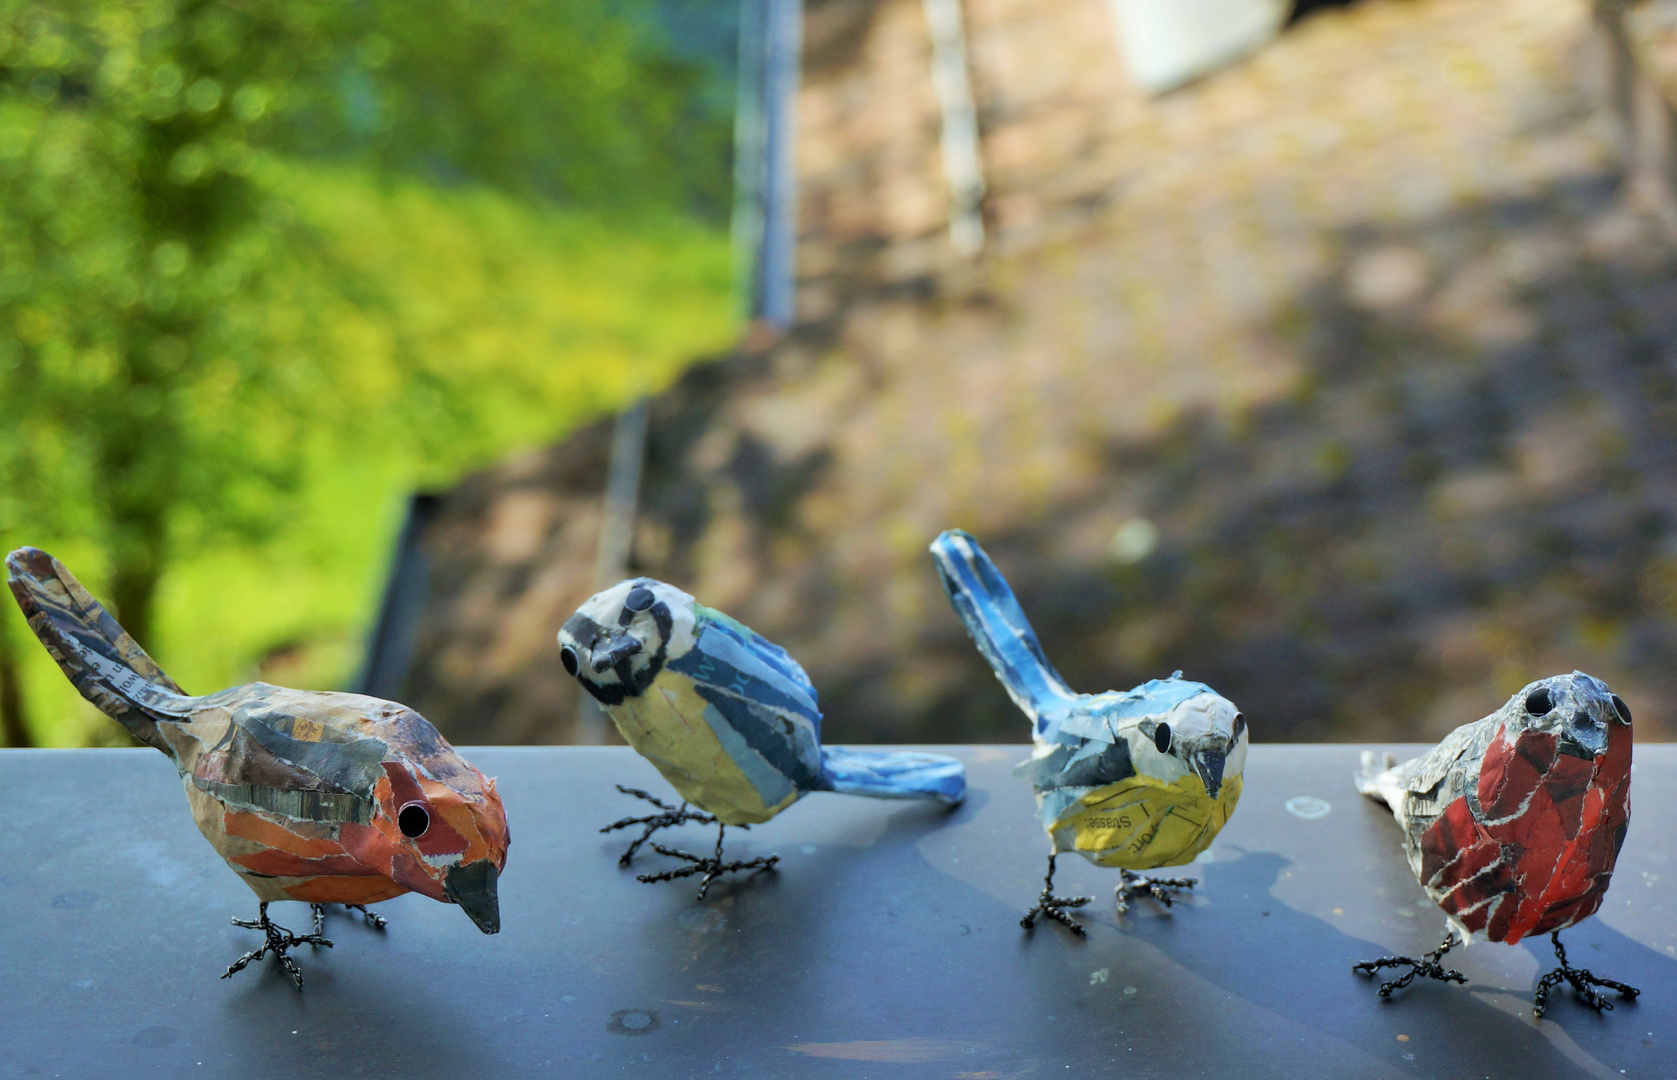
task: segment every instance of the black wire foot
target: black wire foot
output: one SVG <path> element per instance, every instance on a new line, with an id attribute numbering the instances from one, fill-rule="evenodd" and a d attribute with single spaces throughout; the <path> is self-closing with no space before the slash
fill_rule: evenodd
<path id="1" fill-rule="evenodd" d="M 1058 922 L 1080 938 L 1088 937 L 1085 928 L 1070 916 L 1065 909 L 1081 907 L 1091 902 L 1092 897 L 1062 897 L 1052 894 L 1052 881 L 1055 870 L 1056 854 L 1051 853 L 1048 860 L 1048 869 L 1044 881 L 1044 887 L 1038 898 L 1037 905 L 1019 920 L 1021 927 L 1026 930 L 1033 930 L 1038 915 Z"/>
<path id="2" fill-rule="evenodd" d="M 268 901 L 259 903 L 259 918 L 255 920 L 232 919 L 232 924 L 243 928 L 263 930 L 266 939 L 262 947 L 239 956 L 220 978 L 228 978 L 251 963 L 262 959 L 271 950 L 284 969 L 291 977 L 299 991 L 303 989 L 304 979 L 299 968 L 288 954 L 288 950 L 298 945 L 306 944 L 317 947 L 333 948 L 333 943 L 321 936 L 320 931 L 323 916 L 317 905 L 315 913 L 315 932 L 305 935 L 298 935 L 272 922 L 267 915 Z"/>
<path id="3" fill-rule="evenodd" d="M 1141 895 L 1150 896 L 1168 909 L 1172 906 L 1176 898 L 1171 895 L 1172 891 L 1193 889 L 1197 883 L 1197 878 L 1149 878 L 1121 868 L 1121 883 L 1115 888 L 1117 912 L 1121 915 L 1127 913 L 1130 900 Z"/>
<path id="4" fill-rule="evenodd" d="M 383 930 L 389 925 L 383 916 L 369 911 L 364 904 L 346 904 L 342 905 L 346 910 L 359 912 L 370 929 Z M 311 904 L 314 915 L 314 932 L 317 936 L 322 932 L 326 910 L 329 905 L 323 904 Z"/>
<path id="5" fill-rule="evenodd" d="M 1617 991 L 1624 999 L 1635 1000 L 1641 990 L 1619 982 L 1598 977 L 1586 969 L 1574 968 L 1568 964 L 1564 947 L 1558 938 L 1559 930 L 1550 935 L 1561 966 L 1543 976 L 1534 994 L 1534 1015 L 1539 1018 L 1545 1014 L 1550 991 L 1564 981 L 1571 985 L 1576 998 L 1599 1013 L 1613 1010 L 1613 1004 L 1593 990 L 1591 986 L 1603 986 Z"/>
<path id="6" fill-rule="evenodd" d="M 669 805 L 642 790 L 630 788 L 620 785 L 615 785 L 620 792 L 650 802 L 663 812 L 642 817 L 626 817 L 600 829 L 603 833 L 636 825 L 644 826 L 643 834 L 632 843 L 619 859 L 619 867 L 627 867 L 640 847 L 659 829 L 677 826 L 690 822 L 704 824 L 718 823 L 712 815 L 689 810 L 685 802 L 678 807 Z"/>
<path id="7" fill-rule="evenodd" d="M 1426 960 L 1417 960 L 1404 956 L 1389 956 L 1353 965 L 1352 971 L 1372 975 L 1376 974 L 1381 968 L 1409 966 L 1410 970 L 1397 979 L 1381 983 L 1379 997 L 1389 999 L 1393 991 L 1405 987 L 1418 977 L 1465 984 L 1467 980 L 1460 972 L 1443 968 L 1439 962 L 1444 954 L 1460 943 L 1451 930 L 1446 935 L 1439 948 L 1426 954 Z"/>
<path id="8" fill-rule="evenodd" d="M 718 837 L 713 857 L 706 858 L 655 843 L 651 847 L 660 854 L 688 861 L 689 865 L 672 870 L 637 876 L 637 881 L 651 883 L 673 880 L 702 873 L 704 877 L 697 898 L 703 901 L 713 880 L 722 874 L 749 870 L 760 871 L 774 867 L 779 861 L 778 854 L 749 860 L 724 863 L 722 857 L 725 830 L 727 826 L 719 824 Z M 748 829 L 749 825 L 734 826 L 740 829 Z"/>

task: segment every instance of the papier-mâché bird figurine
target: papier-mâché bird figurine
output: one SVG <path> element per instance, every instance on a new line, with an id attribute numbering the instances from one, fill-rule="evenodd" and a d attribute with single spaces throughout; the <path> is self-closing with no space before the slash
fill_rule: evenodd
<path id="1" fill-rule="evenodd" d="M 223 978 L 272 951 L 300 990 L 304 979 L 289 952 L 295 945 L 331 946 L 321 934 L 325 904 L 340 903 L 361 911 L 371 925 L 382 929 L 384 920 L 364 907 L 412 891 L 460 906 L 484 934 L 497 933 L 500 923 L 497 887 L 509 840 L 505 814 L 494 783 L 461 758 L 424 717 L 400 704 L 354 694 L 301 691 L 256 682 L 200 697 L 183 692 L 58 561 L 43 551 L 25 547 L 7 557 L 8 584 L 37 636 L 82 696 L 175 763 L 197 827 L 259 899 L 259 917 L 233 924 L 265 933 L 263 946 L 236 959 Z M 269 921 L 268 905 L 286 899 L 313 904 L 314 932 L 298 935 Z"/>
<path id="2" fill-rule="evenodd" d="M 1403 976 L 1380 985 L 1383 999 L 1418 977 L 1465 983 L 1464 975 L 1441 967 L 1441 956 L 1476 933 L 1509 945 L 1538 932 L 1549 934 L 1561 966 L 1541 977 L 1534 995 L 1534 1014 L 1543 1016 L 1551 990 L 1565 980 L 1577 997 L 1598 1012 L 1613 1006 L 1590 987 L 1605 986 L 1633 999 L 1639 990 L 1569 966 L 1558 932 L 1592 915 L 1600 907 L 1628 827 L 1632 733 L 1630 709 L 1601 680 L 1577 671 L 1529 684 L 1494 714 L 1456 729 L 1427 754 L 1399 765 L 1366 751 L 1355 783 L 1360 792 L 1388 805 L 1399 824 L 1412 871 L 1429 896 L 1445 910 L 1449 926 L 1441 946 L 1420 960 L 1394 955 L 1358 964 L 1352 969 L 1371 975 L 1386 967 L 1409 968 Z"/>
<path id="3" fill-rule="evenodd" d="M 817 694 L 801 666 L 782 649 L 725 614 L 703 606 L 674 586 L 643 577 L 622 582 L 592 597 L 565 623 L 558 636 L 563 666 L 602 705 L 629 745 L 653 764 L 684 800 L 680 807 L 668 806 L 639 789 L 618 788 L 658 807 L 659 814 L 621 820 L 600 831 L 643 825 L 644 830 L 619 859 L 625 867 L 656 830 L 690 821 L 719 825 L 714 855 L 705 858 L 653 843 L 655 851 L 687 862 L 676 870 L 638 876 L 643 883 L 703 874 L 700 899 L 718 874 L 772 868 L 779 856 L 725 863 L 722 858 L 724 829 L 768 821 L 809 792 L 827 791 L 897 799 L 929 799 L 953 806 L 965 796 L 965 767 L 952 757 L 914 752 L 863 752 L 821 745 Z"/>
<path id="4" fill-rule="evenodd" d="M 1052 842 L 1043 891 L 1020 925 L 1030 930 L 1039 915 L 1058 921 L 1082 938 L 1086 931 L 1065 910 L 1085 905 L 1090 897 L 1058 897 L 1051 891 L 1057 853 L 1075 851 L 1096 864 L 1122 870 L 1115 903 L 1122 914 L 1133 896 L 1147 894 L 1170 906 L 1172 889 L 1192 888 L 1196 879 L 1148 879 L 1133 871 L 1187 864 L 1206 849 L 1236 809 L 1248 743 L 1247 724 L 1233 704 L 1204 685 L 1174 676 L 1150 681 L 1124 693 L 1074 694 L 1049 661 L 1007 582 L 975 540 L 963 531 L 950 529 L 930 545 L 942 583 L 973 640 L 1015 703 L 1033 722 L 1034 754 L 1014 771 L 1034 786 L 1040 819 Z"/>

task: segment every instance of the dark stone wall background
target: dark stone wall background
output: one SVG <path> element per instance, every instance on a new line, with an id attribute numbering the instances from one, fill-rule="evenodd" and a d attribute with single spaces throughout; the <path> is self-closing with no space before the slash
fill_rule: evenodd
<path id="1" fill-rule="evenodd" d="M 949 253 L 925 28 L 918 0 L 811 0 L 800 116 L 799 325 L 786 341 L 701 363 L 655 400 L 634 564 L 733 614 L 793 651 L 817 683 L 833 741 L 1023 741 L 1025 726 L 969 644 L 941 592 L 924 547 L 942 527 L 967 527 L 999 560 L 1065 676 L 1081 690 L 1120 689 L 1179 668 L 1237 701 L 1262 740 L 1428 740 L 1492 710 L 1527 680 L 1577 667 L 1607 679 L 1631 704 L 1644 739 L 1677 731 L 1677 240 L 1624 193 L 1610 127 L 1585 95 L 1587 8 L 1570 0 L 1374 0 L 1315 11 L 1252 61 L 1153 102 L 1127 91 L 1101 0 L 967 0 L 988 180 L 989 248 L 971 263 Z M 422 540 L 436 570 L 405 697 L 458 742 L 567 742 L 577 698 L 558 665 L 553 633 L 589 592 L 610 425 L 602 424 L 462 483 Z"/>

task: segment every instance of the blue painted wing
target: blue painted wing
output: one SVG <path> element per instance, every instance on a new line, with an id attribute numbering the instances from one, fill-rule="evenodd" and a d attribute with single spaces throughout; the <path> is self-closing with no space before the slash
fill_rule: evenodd
<path id="1" fill-rule="evenodd" d="M 720 612 L 696 605 L 695 646 L 684 655 L 668 662 L 667 668 L 691 678 L 699 695 L 717 712 L 729 731 L 717 731 L 725 748 L 772 804 L 777 777 L 760 775 L 766 767 L 800 792 L 824 789 L 819 740 L 820 718 L 816 692 L 802 668 L 786 651 Z"/>
<path id="2" fill-rule="evenodd" d="M 941 534 L 930 546 L 940 577 L 954 607 L 974 641 L 1016 704 L 1032 719 L 1037 738 L 1050 737 L 1079 699 L 1045 657 L 1040 643 L 1005 579 L 976 541 L 962 530 L 949 530 Z"/>

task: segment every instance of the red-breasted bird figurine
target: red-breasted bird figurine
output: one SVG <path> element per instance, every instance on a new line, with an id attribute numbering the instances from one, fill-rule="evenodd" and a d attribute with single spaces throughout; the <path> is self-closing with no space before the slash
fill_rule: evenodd
<path id="1" fill-rule="evenodd" d="M 411 891 L 460 906 L 486 935 L 499 932 L 498 882 L 509 840 L 505 813 L 493 781 L 463 760 L 426 719 L 401 704 L 358 695 L 294 690 L 257 682 L 200 697 L 183 692 L 59 562 L 43 551 L 25 547 L 7 557 L 8 583 L 32 629 L 80 693 L 140 740 L 168 755 L 176 766 L 197 827 L 259 899 L 259 919 L 234 921 L 234 925 L 264 931 L 265 943 L 235 960 L 223 978 L 272 952 L 300 990 L 304 979 L 288 951 L 297 945 L 331 946 L 321 934 L 325 904 L 339 903 L 361 911 L 370 925 L 382 929 L 385 921 L 364 907 Z M 267 905 L 286 899 L 313 904 L 314 932 L 298 935 L 269 921 Z"/>
<path id="2" fill-rule="evenodd" d="M 1409 968 L 1403 976 L 1380 985 L 1382 998 L 1420 977 L 1465 983 L 1465 976 L 1440 966 L 1442 955 L 1477 932 L 1493 941 L 1512 944 L 1531 934 L 1549 933 L 1561 966 L 1541 977 L 1534 996 L 1534 1014 L 1543 1016 L 1551 990 L 1565 980 L 1577 998 L 1599 1012 L 1613 1006 L 1591 987 L 1602 986 L 1634 999 L 1639 990 L 1568 965 L 1558 932 L 1592 915 L 1601 905 L 1628 827 L 1632 734 L 1630 710 L 1601 680 L 1577 671 L 1531 683 L 1490 716 L 1460 727 L 1427 754 L 1398 766 L 1365 752 L 1357 790 L 1389 806 L 1401 828 L 1412 871 L 1429 896 L 1445 910 L 1450 926 L 1440 947 L 1421 960 L 1393 955 L 1353 966 L 1370 976 L 1383 968 Z"/>

